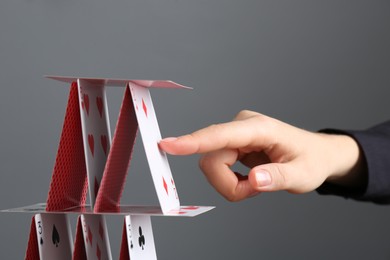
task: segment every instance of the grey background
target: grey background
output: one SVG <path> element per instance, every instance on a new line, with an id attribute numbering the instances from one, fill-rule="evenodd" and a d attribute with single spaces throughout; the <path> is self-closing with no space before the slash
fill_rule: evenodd
<path id="1" fill-rule="evenodd" d="M 290 1 L 238 1 L 122 0 L 114 1 L 2 0 L 0 6 L 0 209 L 45 202 L 63 120 L 69 86 L 41 77 L 47 74 L 132 78 L 169 79 L 194 87 L 193 91 L 153 90 L 152 94 L 163 137 L 180 135 L 214 123 L 229 121 L 241 109 L 252 109 L 309 130 L 331 127 L 350 129 L 362 129 L 389 118 L 390 71 L 390 1 Z M 217 209 L 196 218 L 152 218 L 158 259 L 389 259 L 390 208 L 330 196 L 319 196 L 315 192 L 303 195 L 291 195 L 284 192 L 266 194 L 238 203 L 228 203 L 211 188 L 198 168 L 196 156 L 169 158 L 182 204 L 216 205 Z M 31 218 L 30 214 L 0 214 L 0 259 L 23 259 Z M 143 149 L 138 140 L 122 201 L 126 204 L 157 204 Z M 107 217 L 114 259 L 118 258 L 120 244 L 122 217 Z M 123 90 L 118 88 L 108 91 L 112 126 L 114 128 Z M 76 216 L 71 216 L 73 226 Z"/>

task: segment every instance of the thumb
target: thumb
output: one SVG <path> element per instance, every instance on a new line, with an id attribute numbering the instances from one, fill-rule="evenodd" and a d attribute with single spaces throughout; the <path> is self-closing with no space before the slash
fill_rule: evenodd
<path id="1" fill-rule="evenodd" d="M 257 191 L 272 191 L 287 190 L 290 188 L 291 182 L 289 179 L 288 169 L 288 165 L 284 163 L 271 163 L 269 164 L 265 164 L 252 168 L 249 173 L 248 178 L 249 182 L 253 188 Z"/>

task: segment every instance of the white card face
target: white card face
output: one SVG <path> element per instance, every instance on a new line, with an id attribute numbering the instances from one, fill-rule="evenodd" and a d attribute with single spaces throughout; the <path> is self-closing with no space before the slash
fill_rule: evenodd
<path id="1" fill-rule="evenodd" d="M 162 211 L 165 213 L 173 209 L 178 209 L 180 206 L 179 198 L 169 164 L 166 153 L 160 150 L 157 143 L 161 140 L 161 136 L 155 112 L 152 102 L 149 90 L 148 88 L 142 87 L 132 83 L 129 83 L 129 85 L 132 96 L 136 114 L 142 139 L 152 177 Z"/>
<path id="2" fill-rule="evenodd" d="M 84 149 L 86 164 L 88 178 L 90 205 L 93 208 L 100 185 L 107 158 L 111 145 L 111 137 L 105 87 L 102 85 L 93 85 L 86 81 L 78 80 L 79 97 Z"/>
<path id="3" fill-rule="evenodd" d="M 140 216 L 132 215 L 128 215 L 125 219 L 126 227 L 126 231 L 129 251 L 130 255 L 130 259 L 135 260 L 142 260 L 146 259 L 151 260 L 157 260 L 152 228 L 150 216 L 144 215 L 138 215 Z"/>
<path id="4" fill-rule="evenodd" d="M 105 219 L 103 215 L 85 214 L 81 216 L 83 232 L 84 242 L 87 258 L 89 260 L 93 260 L 112 259 L 110 246 Z"/>
<path id="5" fill-rule="evenodd" d="M 69 222 L 67 216 L 64 214 L 35 214 L 35 222 L 37 234 L 37 238 L 40 258 L 42 260 L 46 260 L 56 259 L 61 260 L 72 259 L 73 248 L 73 244 L 71 230 Z"/>

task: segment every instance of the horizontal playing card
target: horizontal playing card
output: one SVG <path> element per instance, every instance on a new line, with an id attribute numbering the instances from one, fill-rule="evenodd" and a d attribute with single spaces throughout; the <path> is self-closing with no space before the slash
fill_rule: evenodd
<path id="1" fill-rule="evenodd" d="M 143 87 L 158 88 L 172 88 L 193 89 L 191 88 L 174 82 L 169 80 L 153 80 L 131 79 L 126 79 L 104 78 L 97 78 L 77 77 L 55 76 L 46 76 L 44 77 L 56 80 L 63 82 L 70 83 L 79 80 L 77 79 L 88 81 L 93 84 L 99 85 L 103 84 L 107 86 L 117 86 L 122 87 L 126 86 L 130 82 L 139 85 Z"/>
<path id="2" fill-rule="evenodd" d="M 1 210 L 0 212 L 4 212 L 33 213 L 54 213 L 85 214 L 108 215 L 142 215 L 161 216 L 184 217 L 194 217 L 207 212 L 215 208 L 214 206 L 182 206 L 178 209 L 170 211 L 164 214 L 159 206 L 148 206 L 126 205 L 120 205 L 116 211 L 107 212 L 101 213 L 94 213 L 90 206 L 86 205 L 79 207 L 74 207 L 66 209 L 62 211 L 56 212 L 49 212 L 45 211 L 46 203 L 39 203 L 23 207 Z"/>

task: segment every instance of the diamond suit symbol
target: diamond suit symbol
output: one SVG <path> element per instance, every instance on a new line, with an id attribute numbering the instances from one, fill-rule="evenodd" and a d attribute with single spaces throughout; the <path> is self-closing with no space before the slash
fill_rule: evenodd
<path id="1" fill-rule="evenodd" d="M 144 101 L 144 99 L 142 99 L 142 107 L 147 118 L 147 107 Z"/>

